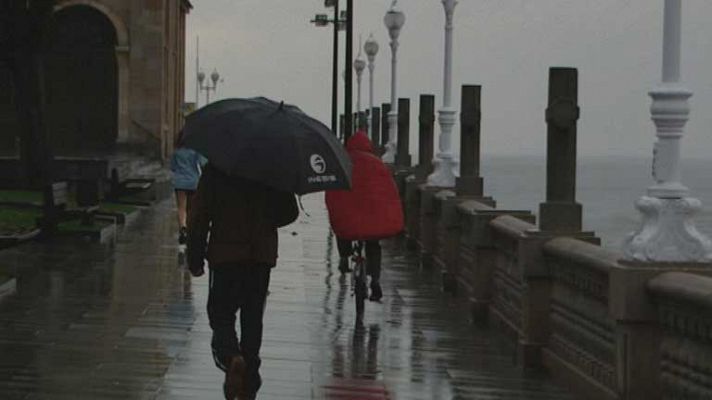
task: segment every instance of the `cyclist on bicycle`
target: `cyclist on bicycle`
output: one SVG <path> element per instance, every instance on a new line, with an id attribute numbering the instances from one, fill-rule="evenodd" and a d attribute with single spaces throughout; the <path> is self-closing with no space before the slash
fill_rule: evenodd
<path id="1" fill-rule="evenodd" d="M 348 259 L 353 253 L 352 241 L 364 241 L 367 271 L 371 278 L 371 301 L 379 301 L 383 295 L 380 284 L 381 266 L 381 248 L 378 240 L 399 234 L 403 228 L 403 215 L 400 197 L 390 169 L 374 154 L 372 145 L 364 131 L 359 131 L 347 141 L 346 147 L 352 162 L 352 189 L 348 191 L 328 191 L 325 196 L 332 228 L 337 238 L 340 260 L 339 269 L 342 273 L 349 272 Z"/>

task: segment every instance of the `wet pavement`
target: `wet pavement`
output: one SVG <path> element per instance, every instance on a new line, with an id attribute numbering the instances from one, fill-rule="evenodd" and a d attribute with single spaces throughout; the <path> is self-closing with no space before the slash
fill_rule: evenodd
<path id="1" fill-rule="evenodd" d="M 110 245 L 75 242 L 31 244 L 0 252 L 0 264 L 17 268 L 18 292 L 0 304 L 0 399 L 220 399 L 222 375 L 213 365 L 209 344 L 211 334 L 206 315 L 207 278 L 191 279 L 181 266 L 175 242 L 176 224 L 170 200 L 148 210 Z M 497 332 L 477 329 L 468 323 L 464 306 L 440 292 L 435 271 L 420 271 L 417 257 L 396 240 L 384 242 L 383 302 L 367 304 L 364 326 L 357 326 L 349 278 L 338 273 L 336 249 L 320 195 L 303 199 L 308 216 L 280 232 L 280 262 L 272 277 L 265 320 L 262 374 L 265 382 L 258 399 L 567 399 L 571 398 L 539 374 L 524 373 L 513 366 L 512 350 L 503 343 Z"/>

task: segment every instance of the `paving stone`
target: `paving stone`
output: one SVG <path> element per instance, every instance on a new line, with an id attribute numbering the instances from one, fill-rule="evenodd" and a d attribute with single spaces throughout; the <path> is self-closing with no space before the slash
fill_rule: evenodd
<path id="1" fill-rule="evenodd" d="M 213 365 L 210 348 L 211 333 L 206 314 L 207 278 L 191 279 L 177 253 L 175 217 L 170 200 L 143 214 L 129 230 L 120 233 L 114 243 L 102 245 L 73 241 L 33 243 L 0 252 L 0 262 L 17 270 L 19 291 L 0 305 L 0 399 L 54 399 L 221 399 L 222 374 Z M 464 305 L 440 292 L 437 273 L 420 270 L 417 254 L 407 252 L 400 238 L 383 242 L 383 302 L 367 304 L 364 325 L 356 325 L 350 277 L 339 274 L 335 242 L 328 229 L 328 219 L 321 195 L 314 195 L 303 198 L 309 216 L 303 215 L 298 222 L 280 232 L 280 261 L 272 276 L 265 320 L 261 399 L 412 399 L 572 399 L 540 374 L 526 374 L 512 365 L 513 353 L 496 332 L 470 326 Z"/>

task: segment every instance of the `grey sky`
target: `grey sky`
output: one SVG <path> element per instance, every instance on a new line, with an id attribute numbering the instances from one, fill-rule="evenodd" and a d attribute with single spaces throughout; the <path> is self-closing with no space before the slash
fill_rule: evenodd
<path id="1" fill-rule="evenodd" d="M 579 152 L 585 155 L 649 155 L 654 141 L 654 127 L 650 120 L 648 91 L 660 80 L 662 44 L 662 18 L 663 0 L 460 0 L 455 13 L 454 96 L 458 104 L 461 84 L 483 84 L 483 154 L 545 154 L 544 108 L 546 104 L 548 67 L 553 66 L 571 66 L 579 69 L 582 116 L 579 126 Z M 226 79 L 217 92 L 218 98 L 263 95 L 296 104 L 328 125 L 330 121 L 332 29 L 314 27 L 308 22 L 316 12 L 326 12 L 322 0 L 193 0 L 195 8 L 189 16 L 188 33 L 186 98 L 190 101 L 195 100 L 195 37 L 200 34 L 202 67 L 209 73 L 214 66 Z M 444 14 L 440 0 L 399 0 L 399 7 L 407 14 L 399 51 L 399 97 L 411 97 L 411 146 L 415 145 L 417 105 L 419 94 L 436 94 L 436 106 L 441 105 Z M 704 158 L 712 149 L 712 25 L 712 0 L 685 0 L 683 6 L 683 82 L 695 93 L 691 101 L 693 109 L 683 146 L 683 156 Z M 392 0 L 355 0 L 355 37 L 362 33 L 364 41 L 371 31 L 381 46 L 377 59 L 375 102 L 388 102 L 390 78 L 388 36 L 381 18 Z M 368 97 L 367 76 L 365 72 L 361 103 L 366 107 Z M 344 68 L 342 44 L 339 70 Z"/>

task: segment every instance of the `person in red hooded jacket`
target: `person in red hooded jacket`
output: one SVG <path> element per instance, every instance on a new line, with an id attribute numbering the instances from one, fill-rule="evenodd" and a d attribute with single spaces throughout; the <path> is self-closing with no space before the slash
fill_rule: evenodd
<path id="1" fill-rule="evenodd" d="M 348 260 L 352 252 L 352 240 L 365 241 L 365 250 L 367 270 L 371 278 L 371 301 L 379 301 L 382 297 L 382 289 L 380 285 L 381 265 L 381 248 L 378 240 L 399 234 L 403 228 L 403 215 L 400 197 L 390 170 L 373 152 L 373 146 L 364 131 L 359 131 L 347 141 L 346 147 L 352 162 L 352 190 L 328 191 L 325 196 L 331 225 L 337 238 L 340 259 L 339 270 L 344 273 L 349 271 Z"/>

